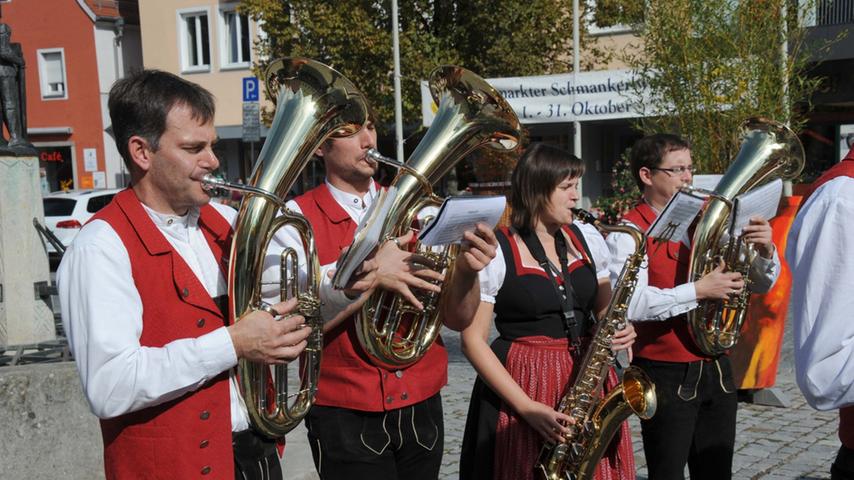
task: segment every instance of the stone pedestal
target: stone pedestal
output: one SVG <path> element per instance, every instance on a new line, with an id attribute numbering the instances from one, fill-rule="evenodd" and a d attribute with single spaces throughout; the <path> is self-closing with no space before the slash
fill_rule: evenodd
<path id="1" fill-rule="evenodd" d="M 32 344 L 55 339 L 55 329 L 53 313 L 41 294 L 49 280 L 49 268 L 46 250 L 32 221 L 35 217 L 42 224 L 44 220 L 43 206 L 39 182 L 39 166 L 37 157 L 16 157 L 0 156 L 0 286 L 0 347 Z"/>

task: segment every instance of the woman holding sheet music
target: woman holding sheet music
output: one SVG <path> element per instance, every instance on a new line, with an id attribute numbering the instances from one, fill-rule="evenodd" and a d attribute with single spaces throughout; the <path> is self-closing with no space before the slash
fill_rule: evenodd
<path id="1" fill-rule="evenodd" d="M 479 374 L 472 395 L 462 448 L 460 479 L 530 479 L 544 440 L 560 441 L 570 417 L 554 410 L 584 353 L 596 316 L 604 311 L 610 298 L 609 253 L 602 237 L 593 226 L 572 224 L 572 209 L 579 198 L 578 182 L 583 172 L 583 162 L 565 151 L 544 144 L 532 144 L 519 161 L 512 175 L 512 227 L 497 230 L 499 248 L 495 258 L 480 274 L 481 302 L 472 324 L 462 332 L 462 349 Z M 634 463 L 628 427 L 625 423 L 596 473 L 599 479 L 634 479 Z M 634 329 L 630 326 L 615 336 L 612 348 L 622 351 L 631 347 L 635 337 Z M 499 336 L 490 346 L 487 342 L 494 314 Z M 606 387 L 611 388 L 617 381 L 612 370 Z"/>

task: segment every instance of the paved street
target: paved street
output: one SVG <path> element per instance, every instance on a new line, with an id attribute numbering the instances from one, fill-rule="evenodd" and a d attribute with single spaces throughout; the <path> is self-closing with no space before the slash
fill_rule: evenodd
<path id="1" fill-rule="evenodd" d="M 814 411 L 806 404 L 795 385 L 790 332 L 787 330 L 776 387 L 792 401 L 789 409 L 740 403 L 739 407 L 734 474 L 735 479 L 791 480 L 796 479 L 810 480 L 829 479 L 829 465 L 834 457 L 839 444 L 836 434 L 837 417 L 835 412 L 822 413 Z M 459 351 L 458 333 L 446 331 L 442 333 L 450 352 L 449 384 L 443 391 L 445 415 L 445 450 L 440 479 L 457 479 L 460 448 L 470 392 L 476 374 Z M 285 462 L 286 479 L 316 479 L 303 428 L 289 434 Z M 647 479 L 637 420 L 632 420 L 632 427 L 639 480 Z"/>

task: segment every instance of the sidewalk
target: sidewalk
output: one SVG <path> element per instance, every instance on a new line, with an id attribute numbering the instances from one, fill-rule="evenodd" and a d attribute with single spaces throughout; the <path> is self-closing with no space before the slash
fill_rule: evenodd
<path id="1" fill-rule="evenodd" d="M 735 458 L 733 468 L 733 478 L 739 480 L 763 479 L 768 480 L 829 480 L 829 467 L 839 446 L 836 412 L 817 412 L 807 405 L 795 384 L 790 333 L 788 327 L 783 346 L 776 387 L 792 402 L 789 408 L 770 407 L 743 403 L 739 404 Z M 445 419 L 445 446 L 440 478 L 450 480 L 458 477 L 460 449 L 471 389 L 476 374 L 459 350 L 459 334 L 445 329 L 442 334 L 449 351 L 449 384 L 442 390 Z M 317 479 L 303 425 L 288 435 L 288 442 L 284 462 L 286 479 L 300 480 Z M 639 480 L 647 479 L 638 423 L 636 417 L 632 417 L 631 424 Z"/>

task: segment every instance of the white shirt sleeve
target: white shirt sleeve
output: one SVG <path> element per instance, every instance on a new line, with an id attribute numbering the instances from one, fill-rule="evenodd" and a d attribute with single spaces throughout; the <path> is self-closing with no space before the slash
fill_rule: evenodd
<path id="1" fill-rule="evenodd" d="M 496 256 L 488 263 L 486 267 L 479 272 L 480 296 L 482 302 L 495 304 L 495 297 L 503 284 L 506 272 L 506 264 L 500 243 L 496 250 Z M 514 241 L 511 237 L 510 241 Z"/>
<path id="2" fill-rule="evenodd" d="M 198 388 L 218 374 L 235 366 L 237 359 L 228 330 L 223 327 L 200 337 L 175 340 L 161 347 L 142 347 L 139 341 L 142 331 L 142 303 L 134 283 L 127 251 L 116 233 L 105 221 L 94 221 L 84 227 L 66 252 L 57 272 L 57 282 L 62 316 L 70 347 L 75 357 L 83 388 L 94 414 L 101 418 L 109 418 L 166 402 Z"/>
<path id="3" fill-rule="evenodd" d="M 794 221 L 789 234 L 786 255 L 792 274 L 792 310 L 796 380 L 808 403 L 819 411 L 854 405 L 854 322 L 851 315 L 854 310 L 854 296 L 850 292 L 854 279 L 854 222 L 854 178 L 840 177 L 825 184 L 806 202 Z"/>
<path id="4" fill-rule="evenodd" d="M 583 235 L 591 254 L 596 267 L 596 275 L 598 280 L 610 278 L 610 264 L 611 254 L 603 236 L 595 226 L 581 222 L 574 222 Z"/>
<path id="5" fill-rule="evenodd" d="M 780 273 L 781 265 L 777 249 L 775 248 L 771 259 L 767 259 L 757 254 L 748 273 L 751 284 L 750 290 L 755 293 L 764 293 L 770 290 L 775 283 Z"/>
<path id="6" fill-rule="evenodd" d="M 296 252 L 298 261 L 298 281 L 303 291 L 307 278 L 307 263 L 305 249 L 296 229 L 292 227 L 280 228 L 274 236 L 266 253 L 264 268 L 262 298 L 268 303 L 278 303 L 279 297 L 280 262 L 281 254 L 286 248 L 291 248 Z M 319 295 L 321 303 L 321 317 L 326 321 L 330 320 L 354 301 L 348 298 L 342 290 L 338 290 L 333 287 L 329 272 L 335 269 L 335 262 L 320 266 L 320 276 Z M 292 200 L 286 203 L 288 209 L 295 213 L 302 213 L 297 203 Z"/>
<path id="7" fill-rule="evenodd" d="M 638 274 L 638 283 L 628 309 L 628 318 L 632 321 L 663 321 L 689 311 L 697 307 L 696 292 L 693 282 L 686 283 L 669 289 L 663 289 L 648 285 L 648 258 L 646 255 Z M 615 232 L 608 235 L 606 242 L 611 254 L 611 259 L 609 267 L 612 285 L 617 281 L 628 256 L 636 251 L 635 243 L 629 234 Z"/>

